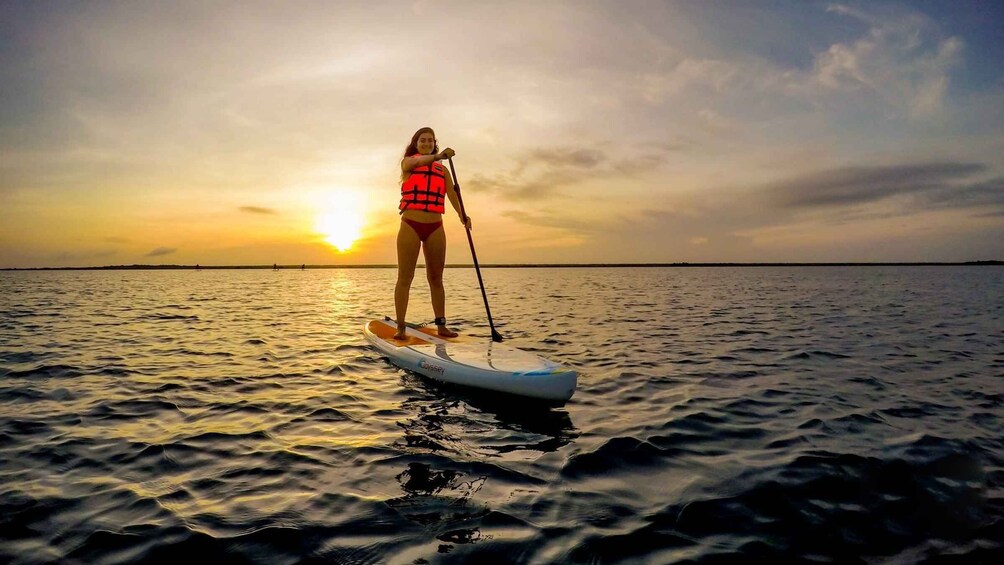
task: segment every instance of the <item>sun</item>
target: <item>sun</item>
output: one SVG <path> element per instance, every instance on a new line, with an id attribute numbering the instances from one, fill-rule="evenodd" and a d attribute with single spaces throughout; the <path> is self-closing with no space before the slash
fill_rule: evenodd
<path id="1" fill-rule="evenodd" d="M 360 199 L 355 193 L 346 190 L 330 195 L 327 205 L 322 213 L 316 218 L 315 229 L 323 238 L 328 243 L 342 253 L 349 251 L 357 240 L 361 238 L 363 223 L 363 209 Z"/>
<path id="2" fill-rule="evenodd" d="M 340 252 L 346 252 L 350 250 L 352 246 L 361 236 L 361 223 L 358 219 L 348 218 L 336 213 L 328 213 L 318 218 L 316 229 L 323 235 L 325 241 L 334 247 Z"/>

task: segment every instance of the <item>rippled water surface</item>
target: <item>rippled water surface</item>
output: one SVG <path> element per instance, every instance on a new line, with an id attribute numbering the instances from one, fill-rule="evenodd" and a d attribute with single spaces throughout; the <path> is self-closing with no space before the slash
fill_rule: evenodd
<path id="1" fill-rule="evenodd" d="M 998 562 L 1004 547 L 1004 267 L 780 267 L 776 268 L 628 268 L 484 269 L 493 314 L 508 343 L 566 363 L 580 371 L 578 392 L 559 408 L 439 386 L 393 367 L 361 338 L 364 322 L 392 312 L 393 269 L 0 272 L 0 563 L 106 563 L 195 560 L 234 563 L 419 563 L 454 562 L 572 563 L 783 560 L 916 562 L 956 558 L 963 562 Z M 451 325 L 487 340 L 489 333 L 473 269 L 449 269 L 446 274 Z M 412 319 L 421 323 L 433 317 L 420 271 L 412 296 Z"/>

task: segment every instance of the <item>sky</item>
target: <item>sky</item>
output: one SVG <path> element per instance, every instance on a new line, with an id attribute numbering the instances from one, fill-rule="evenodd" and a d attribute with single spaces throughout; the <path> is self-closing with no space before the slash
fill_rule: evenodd
<path id="1" fill-rule="evenodd" d="M 995 0 L 886 2 L 736 1 L 539 1 L 45 2 L 0 0 L 0 268 L 153 264 L 249 265 L 272 264 L 395 264 L 401 156 L 415 130 L 433 126 L 442 149 L 449 146 L 481 263 L 826 262 L 968 261 L 1004 258 L 1004 4 Z M 445 214 L 449 263 L 471 263 L 464 230 L 453 210 Z"/>

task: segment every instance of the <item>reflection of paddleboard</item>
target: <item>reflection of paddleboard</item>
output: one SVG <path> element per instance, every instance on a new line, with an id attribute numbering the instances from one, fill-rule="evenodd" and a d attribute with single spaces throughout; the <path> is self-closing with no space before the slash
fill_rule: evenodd
<path id="1" fill-rule="evenodd" d="M 364 328 L 364 336 L 397 366 L 439 381 L 554 401 L 567 401 L 574 392 L 577 380 L 576 372 L 526 351 L 486 340 L 475 340 L 469 337 L 445 338 L 438 336 L 435 328 L 408 328 L 406 340 L 395 340 L 396 323 L 386 318 L 369 322 Z"/>

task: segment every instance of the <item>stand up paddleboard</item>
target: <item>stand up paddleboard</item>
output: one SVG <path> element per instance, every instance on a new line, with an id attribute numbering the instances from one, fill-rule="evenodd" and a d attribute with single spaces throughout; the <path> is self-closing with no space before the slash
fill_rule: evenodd
<path id="1" fill-rule="evenodd" d="M 509 346 L 464 336 L 453 338 L 440 337 L 434 328 L 408 327 L 405 340 L 394 339 L 396 323 L 387 318 L 368 322 L 364 328 L 364 334 L 368 341 L 387 356 L 394 365 L 438 381 L 552 401 L 566 402 L 573 394 L 578 380 L 576 372 L 534 354 Z"/>

